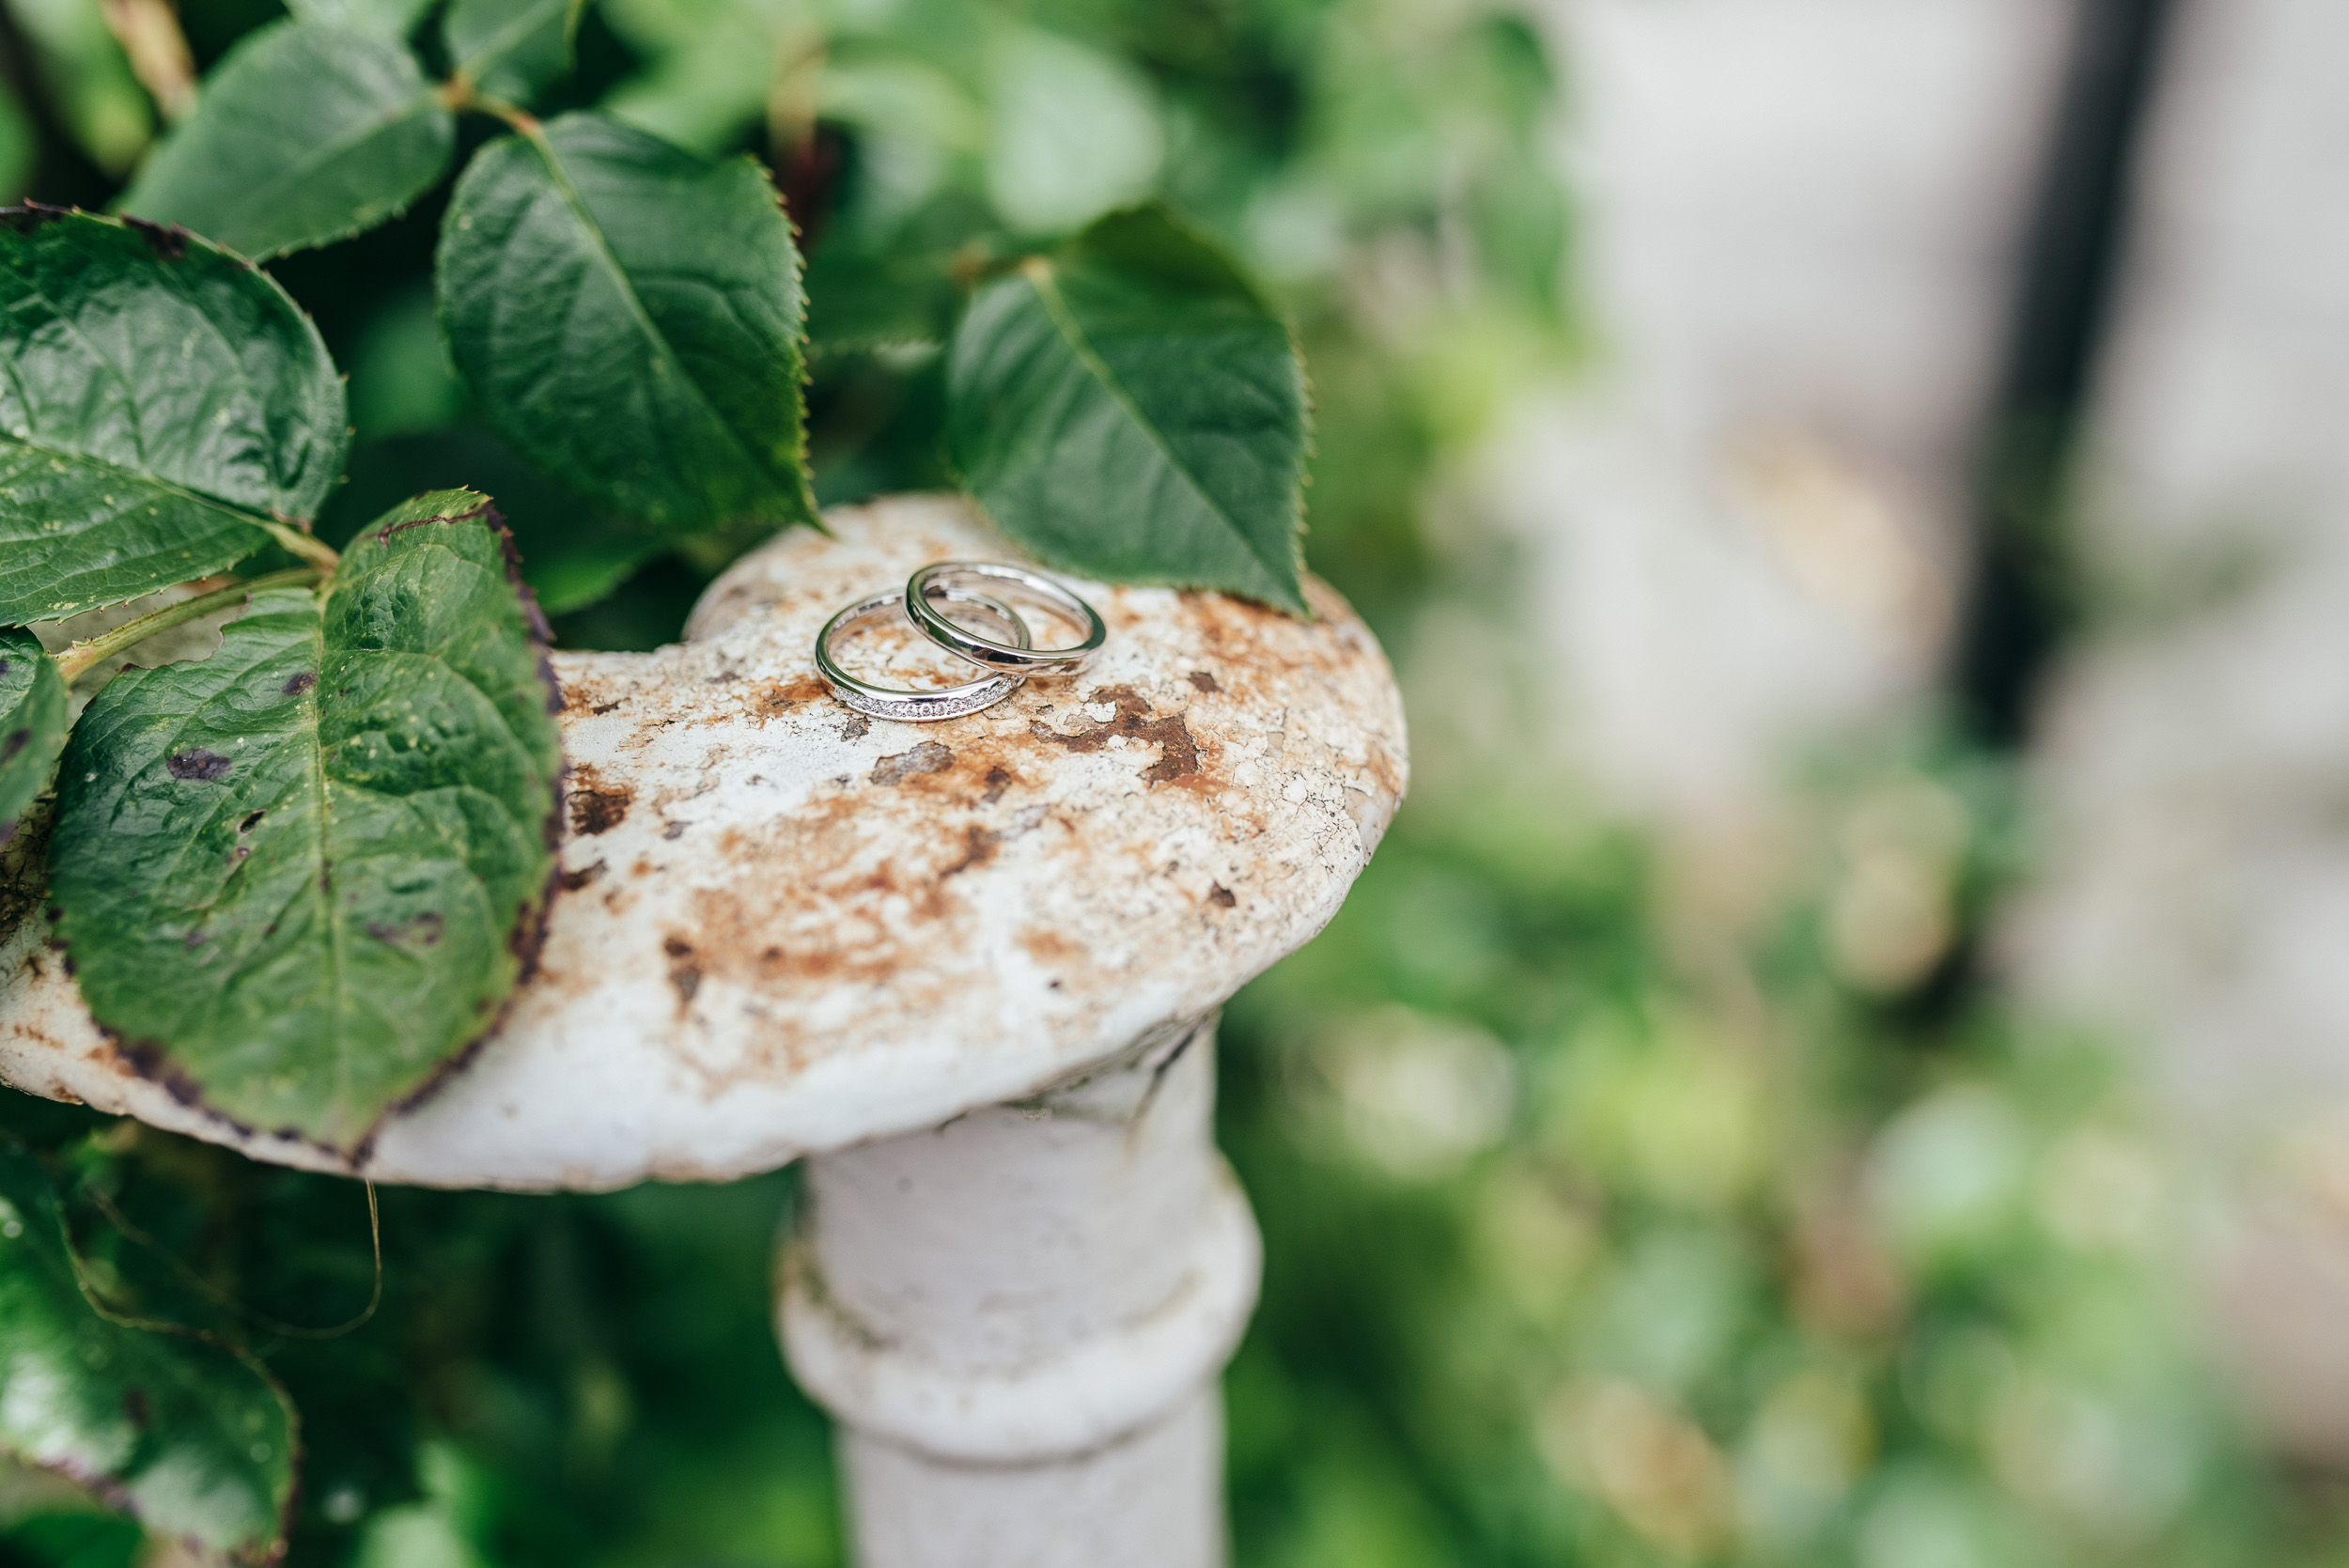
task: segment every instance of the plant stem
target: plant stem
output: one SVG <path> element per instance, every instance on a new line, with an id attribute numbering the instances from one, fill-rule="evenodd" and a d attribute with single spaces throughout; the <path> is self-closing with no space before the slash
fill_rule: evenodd
<path id="1" fill-rule="evenodd" d="M 69 683 L 104 660 L 159 632 L 248 599 L 253 594 L 270 588 L 316 583 L 323 574 L 316 567 L 303 567 L 232 583 L 227 587 L 184 599 L 136 618 L 87 641 L 77 641 L 54 659 L 61 676 Z"/>
<path id="2" fill-rule="evenodd" d="M 441 103 L 454 114 L 470 110 L 487 115 L 501 120 L 517 132 L 535 138 L 542 122 L 517 105 L 494 96 L 478 92 L 467 75 L 461 71 L 445 80 L 439 92 Z"/>
<path id="3" fill-rule="evenodd" d="M 284 548 L 293 554 L 310 563 L 319 571 L 331 573 L 339 563 L 339 553 L 303 530 L 278 521 L 255 520 Z"/>

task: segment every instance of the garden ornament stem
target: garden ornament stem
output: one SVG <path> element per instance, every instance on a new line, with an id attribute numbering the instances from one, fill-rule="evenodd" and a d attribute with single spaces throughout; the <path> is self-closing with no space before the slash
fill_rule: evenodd
<path id="1" fill-rule="evenodd" d="M 1239 986 L 1320 930 L 1366 861 L 1401 799 L 1407 764 L 1398 693 L 1375 641 L 1337 596 L 1313 582 L 1309 621 L 1218 595 L 1075 583 L 1109 623 L 1108 644 L 1083 675 L 1038 678 L 988 711 L 918 727 L 864 718 L 832 699 L 806 651 L 831 612 L 933 561 L 1016 555 L 959 501 L 919 496 L 833 512 L 830 536 L 796 530 L 739 561 L 705 594 L 683 644 L 650 654 L 558 653 L 568 830 L 537 963 L 490 1039 L 422 1097 L 392 1113 L 355 1155 L 218 1119 L 175 1095 L 169 1061 L 97 1029 L 36 905 L 0 935 L 0 1079 L 306 1168 L 434 1187 L 602 1190 L 648 1178 L 723 1182 L 811 1156 L 802 1217 L 781 1266 L 782 1336 L 804 1387 L 840 1418 L 858 1560 L 868 1568 L 1083 1564 L 1203 1568 L 1222 1559 L 1216 1374 L 1243 1328 L 1257 1281 L 1255 1228 L 1209 1137 L 1214 1014 Z"/>

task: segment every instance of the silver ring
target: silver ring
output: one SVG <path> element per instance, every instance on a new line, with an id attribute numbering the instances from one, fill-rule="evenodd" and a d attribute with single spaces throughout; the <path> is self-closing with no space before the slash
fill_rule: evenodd
<path id="1" fill-rule="evenodd" d="M 904 597 L 890 589 L 856 601 L 832 617 L 818 633 L 814 653 L 818 672 L 839 700 L 859 712 L 884 719 L 918 722 L 949 719 L 978 711 L 1006 698 L 1025 682 L 1020 674 L 996 674 L 957 686 L 929 690 L 882 687 L 848 675 L 836 661 L 831 649 L 838 638 L 870 622 L 904 614 Z M 1022 619 L 1010 607 L 980 593 L 949 587 L 940 595 L 997 617 L 1017 645 L 1025 647 L 1032 634 Z"/>
<path id="2" fill-rule="evenodd" d="M 923 567 L 909 579 L 903 598 L 909 620 L 941 647 L 982 668 L 1004 674 L 1066 674 L 1081 670 L 1106 641 L 1106 624 L 1091 605 L 1061 583 L 1041 573 L 1007 564 L 984 562 L 943 562 Z M 998 593 L 1009 588 L 1014 596 L 1040 604 L 1088 629 L 1083 640 L 1067 647 L 1042 649 L 988 641 L 952 622 L 932 605 L 933 598 L 947 598 L 974 578 Z"/>

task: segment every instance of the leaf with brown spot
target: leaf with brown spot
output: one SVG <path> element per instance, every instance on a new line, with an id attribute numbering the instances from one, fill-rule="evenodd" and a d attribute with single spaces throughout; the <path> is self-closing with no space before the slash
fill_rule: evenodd
<path id="1" fill-rule="evenodd" d="M 98 695 L 74 733 L 52 846 L 53 898 L 91 1014 L 180 1094 L 241 1126 L 291 1130 L 337 1152 L 358 1149 L 388 1109 L 419 1090 L 487 1029 L 529 960 L 552 883 L 559 749 L 540 638 L 489 506 L 472 491 L 444 491 L 408 502 L 353 540 L 329 587 L 259 592 L 210 660 L 124 673 Z"/>

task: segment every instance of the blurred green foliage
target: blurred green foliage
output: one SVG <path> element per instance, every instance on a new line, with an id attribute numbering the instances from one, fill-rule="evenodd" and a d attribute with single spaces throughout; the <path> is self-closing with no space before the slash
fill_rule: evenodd
<path id="1" fill-rule="evenodd" d="M 1441 812 L 1408 810 L 1329 933 L 1237 1000 L 1227 1015 L 1226 1140 L 1266 1225 L 1268 1283 L 1255 1332 L 1232 1373 L 1235 1500 L 1245 1560 L 1265 1564 L 1798 1563 L 1909 1568 L 2339 1561 L 2336 1527 L 2258 1462 L 2206 1365 L 2184 1260 L 2196 1195 L 2111 1059 L 2082 1041 L 2037 1036 L 1987 1005 L 1937 1017 L 1912 1001 L 1944 942 L 1920 940 L 1895 975 L 1885 926 L 1838 922 L 1838 903 L 1900 856 L 1946 901 L 1999 849 L 2003 808 L 1963 762 L 1892 746 L 1812 793 L 1792 851 L 1757 897 L 1629 838 L 1595 832 L 1538 777 L 1480 786 Z"/>
<path id="2" fill-rule="evenodd" d="M 1223 1037 L 1222 1135 L 1265 1225 L 1266 1298 L 1229 1380 L 1236 1545 L 1247 1568 L 1713 1563 L 1944 1568 L 2344 1561 L 2331 1514 L 2259 1458 L 2216 1391 L 2177 1265 L 2195 1200 L 2122 1075 L 2087 1042 L 2042 1038 L 1968 986 L 1967 934 L 2015 854 L 2015 815 L 1995 765 L 1909 736 L 1872 741 L 1797 790 L 1787 846 L 1761 869 L 1606 828 L 1559 774 L 1440 712 L 1416 711 L 1423 785 L 1329 933 L 1232 1004 Z M 597 102 L 686 146 L 768 158 L 808 241 L 815 336 L 812 448 L 825 503 L 941 483 L 939 333 L 990 230 L 1044 235 L 1154 191 L 1252 260 L 1299 322 L 1318 405 L 1308 558 L 1363 609 L 1406 670 L 1437 611 L 1489 615 L 1512 564 L 1495 541 L 1426 523 L 1431 486 L 1521 385 L 1572 359 L 1568 207 L 1545 161 L 1560 68 L 1527 18 L 1503 8 L 1382 0 L 1050 0 L 997 8 L 933 0 L 600 0 L 582 18 L 579 69 L 553 105 Z M 383 1301 L 365 1325 L 325 1340 L 279 1331 L 358 1315 L 374 1279 L 365 1205 L 352 1187 L 4 1094 L 0 1122 L 73 1177 L 75 1232 L 97 1283 L 148 1313 L 239 1335 L 281 1376 L 303 1414 L 307 1464 L 291 1562 L 364 1568 L 838 1563 L 830 1436 L 774 1352 L 766 1270 L 793 1177 L 582 1198 L 383 1191 Z M 328 536 L 418 489 L 467 481 L 501 497 L 565 642 L 626 648 L 668 639 L 727 551 L 643 537 L 529 474 L 467 406 L 430 317 L 431 209 L 355 241 L 273 264 L 349 371 L 360 447 Z M 156 123 L 96 0 L 0 0 L 0 194 L 102 205 Z M 54 1481 L 0 1474 L 0 1563 L 126 1565 L 137 1535 Z M 188 0 L 180 20 L 199 67 L 278 12 L 267 0 Z"/>

